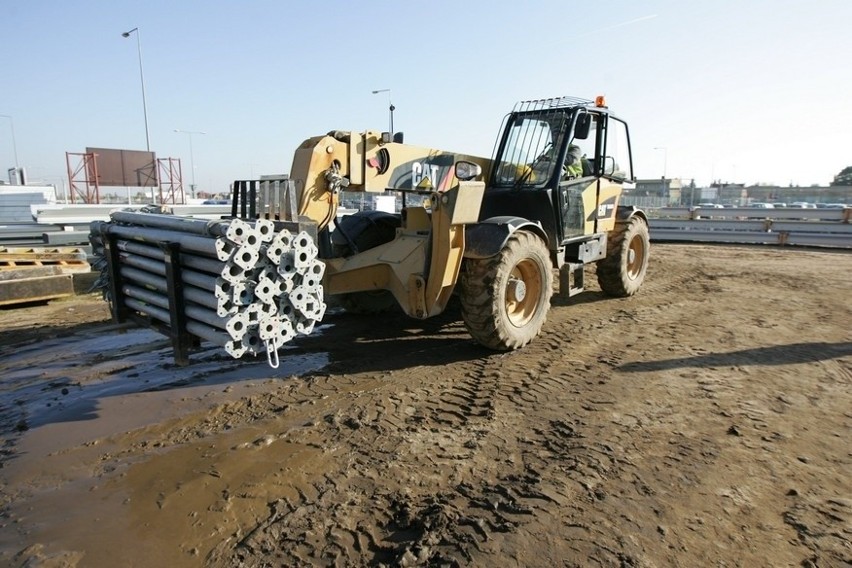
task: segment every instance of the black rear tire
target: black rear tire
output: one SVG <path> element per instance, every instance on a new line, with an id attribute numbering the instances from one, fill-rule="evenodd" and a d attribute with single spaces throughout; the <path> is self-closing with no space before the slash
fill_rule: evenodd
<path id="1" fill-rule="evenodd" d="M 615 229 L 608 234 L 607 256 L 597 263 L 596 272 L 598 281 L 601 288 L 607 295 L 618 297 L 627 297 L 635 294 L 641 286 L 646 275 L 649 257 L 650 243 L 648 225 L 642 217 L 634 216 L 628 222 L 618 224 Z"/>
<path id="2" fill-rule="evenodd" d="M 525 345 L 538 335 L 546 319 L 553 291 L 552 268 L 549 251 L 543 240 L 531 232 L 519 231 L 512 235 L 498 255 L 484 259 L 465 259 L 460 279 L 459 295 L 464 323 L 474 339 L 485 347 L 502 351 L 517 349 Z"/>

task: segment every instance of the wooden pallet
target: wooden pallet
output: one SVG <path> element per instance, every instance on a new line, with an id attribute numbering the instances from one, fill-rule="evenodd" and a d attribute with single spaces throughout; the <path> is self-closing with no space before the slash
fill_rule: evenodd
<path id="1" fill-rule="evenodd" d="M 25 248 L 0 247 L 0 306 L 42 301 L 66 297 L 74 294 L 74 274 L 89 273 L 91 269 L 85 250 L 74 247 L 47 247 Z"/>
<path id="2" fill-rule="evenodd" d="M 86 251 L 79 248 L 14 248 L 0 247 L 0 271 L 18 271 L 30 269 L 49 267 L 59 267 L 61 273 L 69 273 L 88 272 L 92 269 L 87 261 Z"/>

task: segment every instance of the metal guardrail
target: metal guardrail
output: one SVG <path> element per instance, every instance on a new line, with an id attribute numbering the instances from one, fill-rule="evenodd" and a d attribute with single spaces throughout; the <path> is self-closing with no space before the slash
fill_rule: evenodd
<path id="1" fill-rule="evenodd" d="M 662 208 L 650 211 L 650 238 L 655 241 L 701 242 L 719 243 L 791 245 L 842 248 L 852 248 L 852 208 L 833 208 L 811 209 L 785 208 L 772 209 L 740 207 L 736 208 Z"/>

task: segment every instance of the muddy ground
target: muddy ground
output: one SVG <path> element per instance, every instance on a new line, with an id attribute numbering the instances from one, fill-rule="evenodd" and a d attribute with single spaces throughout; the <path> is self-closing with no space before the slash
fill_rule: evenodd
<path id="1" fill-rule="evenodd" d="M 557 297 L 541 337 L 520 352 L 490 353 L 471 342 L 455 312 L 422 323 L 398 315 L 369 319 L 332 312 L 316 334 L 297 341 L 274 372 L 264 362 L 235 362 L 212 346 L 194 354 L 189 368 L 174 367 L 168 342 L 150 330 L 110 325 L 106 305 L 93 295 L 0 312 L 0 437 L 3 442 L 0 473 L 0 564 L 16 566 L 414 566 L 851 566 L 852 558 L 852 253 L 764 248 L 656 245 L 645 287 L 633 299 L 604 299 L 593 280 L 586 293 L 568 302 Z"/>

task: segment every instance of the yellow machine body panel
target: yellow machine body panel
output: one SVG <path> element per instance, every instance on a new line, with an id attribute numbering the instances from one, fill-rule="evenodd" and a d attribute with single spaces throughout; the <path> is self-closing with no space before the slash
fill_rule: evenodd
<path id="1" fill-rule="evenodd" d="M 428 192 L 445 192 L 459 184 L 453 170 L 456 161 L 463 160 L 479 164 L 486 172 L 490 164 L 489 160 L 481 157 L 391 142 L 383 144 L 380 133 L 373 131 L 361 132 L 335 131 L 326 136 L 311 138 L 303 142 L 295 152 L 290 178 L 296 185 L 297 192 L 301 195 L 299 213 L 317 222 L 320 230 L 332 222 L 338 206 L 337 193 L 342 190 L 380 193 L 389 190 Z"/>

